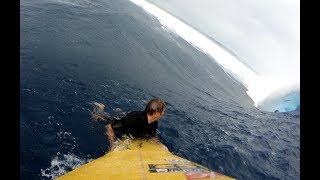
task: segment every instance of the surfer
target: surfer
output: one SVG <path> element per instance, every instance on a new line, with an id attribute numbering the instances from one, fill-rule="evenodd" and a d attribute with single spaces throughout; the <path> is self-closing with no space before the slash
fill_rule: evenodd
<path id="1" fill-rule="evenodd" d="M 98 121 L 103 120 L 110 122 L 105 126 L 106 130 L 106 134 L 111 145 L 110 150 L 114 150 L 114 143 L 117 137 L 121 137 L 123 135 L 130 135 L 134 137 L 143 138 L 147 138 L 156 143 L 160 143 L 156 136 L 156 131 L 158 127 L 158 122 L 164 114 L 165 110 L 165 103 L 161 99 L 157 98 L 151 100 L 146 106 L 144 111 L 133 111 L 129 113 L 124 117 L 119 120 L 113 119 L 107 116 L 103 109 L 104 109 L 104 105 L 100 103 L 95 103 L 96 107 L 94 109 L 91 113 L 93 119 Z"/>

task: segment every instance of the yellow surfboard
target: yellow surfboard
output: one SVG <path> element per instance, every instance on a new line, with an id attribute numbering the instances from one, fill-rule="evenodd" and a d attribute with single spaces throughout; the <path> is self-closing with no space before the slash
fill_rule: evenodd
<path id="1" fill-rule="evenodd" d="M 127 139 L 116 141 L 116 148 L 99 158 L 77 168 L 70 172 L 57 178 L 59 180 L 105 180 L 122 179 L 129 180 L 127 179 L 148 180 L 168 180 L 175 179 L 179 180 L 186 179 L 206 179 L 229 180 L 234 179 L 216 172 L 212 171 L 205 167 L 175 155 L 169 152 L 163 144 L 144 139 L 135 139 L 127 138 Z"/>

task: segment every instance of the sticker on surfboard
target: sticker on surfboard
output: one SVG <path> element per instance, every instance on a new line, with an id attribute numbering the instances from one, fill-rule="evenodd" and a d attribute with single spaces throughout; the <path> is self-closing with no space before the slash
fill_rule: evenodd
<path id="1" fill-rule="evenodd" d="M 202 167 L 192 164 L 148 164 L 149 168 L 149 172 L 153 173 L 168 172 L 176 172 L 183 171 L 181 172 L 194 171 L 203 171 L 207 170 Z"/>

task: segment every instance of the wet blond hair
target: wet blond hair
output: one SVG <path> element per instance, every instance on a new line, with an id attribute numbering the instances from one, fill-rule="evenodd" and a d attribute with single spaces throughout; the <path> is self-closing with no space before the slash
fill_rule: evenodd
<path id="1" fill-rule="evenodd" d="M 164 101 L 160 100 L 162 99 L 157 98 L 156 99 L 152 99 L 147 105 L 145 109 L 145 112 L 147 112 L 147 114 L 152 115 L 158 112 L 161 114 L 164 110 L 165 109 L 165 105 Z"/>

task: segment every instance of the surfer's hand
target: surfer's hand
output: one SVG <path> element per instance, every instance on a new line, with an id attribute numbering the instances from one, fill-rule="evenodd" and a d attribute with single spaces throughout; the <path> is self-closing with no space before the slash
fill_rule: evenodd
<path id="1" fill-rule="evenodd" d="M 167 151 L 169 151 L 167 147 L 161 143 L 159 143 L 163 146 L 161 147 Z"/>
<path id="2" fill-rule="evenodd" d="M 160 144 L 160 146 L 164 149 L 168 151 L 168 148 L 160 142 L 158 138 L 156 137 L 152 137 L 148 140 L 154 143 Z"/>
<path id="3" fill-rule="evenodd" d="M 151 142 L 155 143 L 159 143 L 159 139 L 155 137 L 152 137 L 148 140 Z"/>
<path id="4" fill-rule="evenodd" d="M 113 151 L 115 149 L 115 145 L 112 143 L 110 146 L 109 151 Z"/>

